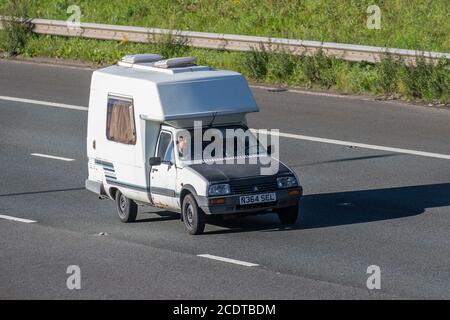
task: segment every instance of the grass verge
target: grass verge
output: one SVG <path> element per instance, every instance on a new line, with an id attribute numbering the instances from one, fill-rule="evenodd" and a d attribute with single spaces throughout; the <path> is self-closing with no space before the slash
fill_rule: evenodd
<path id="1" fill-rule="evenodd" d="M 365 27 L 366 7 L 372 2 L 346 0 L 339 3 L 323 0 L 287 0 L 273 1 L 237 0 L 224 1 L 206 0 L 185 0 L 163 1 L 143 0 L 139 2 L 128 0 L 109 0 L 81 1 L 77 3 L 81 8 L 83 19 L 103 23 L 138 25 L 218 32 L 277 36 L 400 47 L 426 50 L 450 50 L 450 20 L 445 18 L 448 12 L 447 0 L 437 0 L 432 3 L 426 0 L 417 0 L 412 13 L 409 1 L 378 1 L 383 17 L 383 26 L 381 30 L 370 30 Z M 420 58 L 416 66 L 407 66 L 397 58 L 387 56 L 378 64 L 359 62 L 350 62 L 328 57 L 321 52 L 313 56 L 294 56 L 286 52 L 268 52 L 263 50 L 246 53 L 191 48 L 169 35 L 157 43 L 147 44 L 46 36 L 31 34 L 28 25 L 18 19 L 6 24 L 5 32 L 0 32 L 0 50 L 8 56 L 21 54 L 27 57 L 51 57 L 80 60 L 100 65 L 113 64 L 126 54 L 150 52 L 159 53 L 166 57 L 193 55 L 199 64 L 239 71 L 253 81 L 265 84 L 332 90 L 344 93 L 382 95 L 389 98 L 398 98 L 408 100 L 422 100 L 436 104 L 449 104 L 450 78 L 449 63 L 443 60 L 433 66 Z M 67 9 L 72 2 L 66 0 L 0 0 L 0 11 L 5 15 L 67 19 Z M 430 19 L 425 23 L 406 23 L 412 16 L 416 20 Z"/>
<path id="2" fill-rule="evenodd" d="M 364 94 L 379 95 L 394 99 L 415 100 L 421 100 L 436 104 L 448 104 L 450 100 L 450 71 L 448 62 L 444 60 L 435 65 L 429 64 L 423 59 L 419 59 L 417 66 L 407 66 L 398 59 L 386 56 L 381 63 L 375 64 L 360 62 L 350 62 L 328 57 L 319 52 L 316 56 L 294 56 L 287 53 L 274 53 L 265 51 L 243 52 L 236 52 L 191 48 L 169 36 L 156 44 L 145 44 L 75 38 L 68 38 L 51 36 L 31 35 L 23 50 L 23 56 L 28 57 L 48 57 L 80 60 L 101 65 L 113 64 L 126 54 L 152 52 L 161 54 L 166 57 L 183 56 L 195 56 L 198 63 L 218 68 L 232 69 L 242 73 L 252 81 L 264 84 L 331 90 L 351 94 Z"/>

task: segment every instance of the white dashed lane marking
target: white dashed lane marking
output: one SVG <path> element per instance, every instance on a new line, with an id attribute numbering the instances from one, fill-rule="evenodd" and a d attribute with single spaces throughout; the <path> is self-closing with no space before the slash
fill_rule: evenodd
<path id="1" fill-rule="evenodd" d="M 37 221 L 26 219 L 20 218 L 4 215 L 0 215 L 0 219 L 8 220 L 13 221 L 25 223 L 34 223 Z"/>
<path id="2" fill-rule="evenodd" d="M 260 265 L 248 262 L 238 260 L 216 256 L 208 254 L 200 254 L 199 257 L 215 260 L 230 263 L 240 265 L 248 267 L 253 267 L 258 266 Z"/>
<path id="3" fill-rule="evenodd" d="M 36 153 L 32 153 L 31 156 L 33 156 L 38 157 L 51 159 L 56 160 L 64 161 L 68 162 L 75 161 L 74 159 L 67 158 L 55 156 L 42 154 Z"/>

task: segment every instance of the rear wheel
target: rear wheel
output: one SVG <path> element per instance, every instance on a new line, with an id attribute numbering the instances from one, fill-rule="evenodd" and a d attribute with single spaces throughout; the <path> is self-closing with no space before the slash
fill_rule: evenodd
<path id="1" fill-rule="evenodd" d="M 296 206 L 280 209 L 278 216 L 280 220 L 280 222 L 284 225 L 291 225 L 296 223 L 298 218 L 299 212 L 299 207 L 297 204 Z"/>
<path id="2" fill-rule="evenodd" d="M 121 221 L 125 223 L 133 222 L 136 220 L 138 209 L 137 205 L 133 200 L 129 199 L 123 195 L 120 191 L 117 191 L 115 199 L 118 215 Z"/>
<path id="3" fill-rule="evenodd" d="M 197 235 L 203 233 L 205 226 L 205 215 L 203 211 L 199 208 L 193 196 L 190 194 L 184 198 L 182 208 L 183 221 L 187 232 L 192 235 Z"/>

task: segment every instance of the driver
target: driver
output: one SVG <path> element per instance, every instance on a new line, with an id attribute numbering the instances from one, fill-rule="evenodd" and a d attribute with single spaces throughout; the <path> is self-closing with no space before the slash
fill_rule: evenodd
<path id="1" fill-rule="evenodd" d="M 185 138 L 186 137 L 179 135 L 177 141 L 177 145 L 179 156 L 182 157 L 185 155 L 186 151 L 187 142 Z"/>

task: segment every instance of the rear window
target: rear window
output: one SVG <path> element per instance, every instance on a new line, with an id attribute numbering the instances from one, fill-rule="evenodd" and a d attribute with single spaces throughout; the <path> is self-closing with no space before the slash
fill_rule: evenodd
<path id="1" fill-rule="evenodd" d="M 135 126 L 134 113 L 133 100 L 131 99 L 118 98 L 114 97 L 108 97 L 107 116 L 107 139 L 113 141 L 120 143 L 133 145 L 136 144 L 136 131 Z"/>

